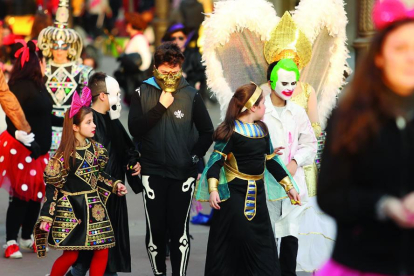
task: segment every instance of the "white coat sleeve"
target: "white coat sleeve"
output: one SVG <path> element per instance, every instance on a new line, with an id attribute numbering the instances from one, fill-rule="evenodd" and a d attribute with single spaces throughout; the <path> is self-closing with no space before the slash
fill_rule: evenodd
<path id="1" fill-rule="evenodd" d="M 312 127 L 309 119 L 305 111 L 306 110 L 302 110 L 296 114 L 298 121 L 298 149 L 294 155 L 292 159 L 295 159 L 299 167 L 301 167 L 312 164 L 315 158 L 317 151 L 317 141 Z"/>

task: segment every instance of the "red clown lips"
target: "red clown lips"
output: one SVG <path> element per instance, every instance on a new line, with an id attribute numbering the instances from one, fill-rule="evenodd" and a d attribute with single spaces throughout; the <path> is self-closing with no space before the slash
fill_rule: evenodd
<path id="1" fill-rule="evenodd" d="M 291 97 L 293 93 L 293 91 L 289 90 L 285 90 L 287 91 L 282 91 L 282 93 L 284 96 Z"/>

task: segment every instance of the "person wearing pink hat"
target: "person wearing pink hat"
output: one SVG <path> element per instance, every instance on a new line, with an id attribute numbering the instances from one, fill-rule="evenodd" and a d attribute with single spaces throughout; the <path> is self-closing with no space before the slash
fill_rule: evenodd
<path id="1" fill-rule="evenodd" d="M 323 155 L 318 187 L 318 202 L 322 210 L 335 219 L 337 226 L 337 237 L 331 260 L 315 274 L 319 276 L 369 276 L 392 275 L 414 275 L 414 252 L 412 248 L 414 244 L 414 179 L 412 175 L 414 164 L 414 80 L 414 15 L 398 0 L 384 0 L 375 4 L 373 20 L 378 31 L 373 38 L 367 54 L 358 67 L 351 86 L 328 122 L 326 145 Z"/>

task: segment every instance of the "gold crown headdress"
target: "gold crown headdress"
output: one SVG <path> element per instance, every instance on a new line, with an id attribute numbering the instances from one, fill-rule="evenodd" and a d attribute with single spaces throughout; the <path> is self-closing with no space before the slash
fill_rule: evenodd
<path id="1" fill-rule="evenodd" d="M 38 38 L 38 46 L 42 51 L 44 56 L 48 57 L 52 57 L 52 49 L 54 41 L 62 41 L 65 43 L 70 43 L 70 46 L 68 50 L 68 58 L 73 61 L 79 59 L 83 46 L 81 38 L 79 34 L 75 30 L 68 28 L 69 10 L 69 0 L 60 0 L 56 14 L 56 18 L 53 26 L 49 26 L 41 31 Z"/>
<path id="2" fill-rule="evenodd" d="M 251 82 L 252 85 L 253 83 L 256 87 L 255 91 L 246 103 L 240 112 L 241 113 L 251 108 L 256 103 L 263 91 L 262 90 L 258 85 L 253 82 Z"/>
<path id="3" fill-rule="evenodd" d="M 285 13 L 276 27 L 272 30 L 270 39 L 265 43 L 264 50 L 264 55 L 266 60 L 269 64 L 282 59 L 292 59 L 297 65 L 300 70 L 310 62 L 312 54 L 312 44 L 303 32 L 299 29 L 289 13 L 290 12 L 285 12 Z"/>

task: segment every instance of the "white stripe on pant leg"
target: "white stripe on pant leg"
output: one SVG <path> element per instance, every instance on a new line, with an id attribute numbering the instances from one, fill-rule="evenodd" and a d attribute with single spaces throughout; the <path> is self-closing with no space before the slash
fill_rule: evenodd
<path id="1" fill-rule="evenodd" d="M 191 186 L 192 183 L 194 182 L 195 178 L 191 177 L 188 179 L 187 180 L 187 181 L 183 183 L 182 190 L 183 192 L 187 192 Z"/>
<path id="2" fill-rule="evenodd" d="M 150 188 L 149 183 L 149 176 L 143 175 L 142 178 L 142 182 L 143 186 L 147 193 L 148 198 L 151 199 L 155 199 L 155 195 L 154 191 Z"/>
<path id="3" fill-rule="evenodd" d="M 146 218 L 148 226 L 149 232 L 149 243 L 147 247 L 147 250 L 150 261 L 154 274 L 162 275 L 158 270 L 156 265 L 156 261 L 155 258 L 158 253 L 157 250 L 157 246 L 153 243 L 151 226 L 149 217 L 146 204 L 146 200 L 145 196 L 148 191 L 148 198 L 153 199 L 155 198 L 155 194 L 153 190 L 149 188 L 149 176 L 142 175 L 142 182 L 144 187 L 143 192 L 143 196 L 144 206 L 146 214 Z M 149 192 L 153 193 L 152 194 L 152 198 L 149 197 Z"/>
<path id="4" fill-rule="evenodd" d="M 183 235 L 179 240 L 180 245 L 179 247 L 179 251 L 180 249 L 182 255 L 181 258 L 180 271 L 180 275 L 178 276 L 185 276 L 185 268 L 187 264 L 189 251 L 189 240 L 186 231 L 186 227 L 188 218 L 190 211 L 194 189 L 194 184 L 195 178 L 191 177 L 187 180 L 187 181 L 183 183 L 182 190 L 183 192 L 187 192 L 191 187 L 191 196 L 189 202 L 186 219 L 185 218 L 184 231 Z"/>

